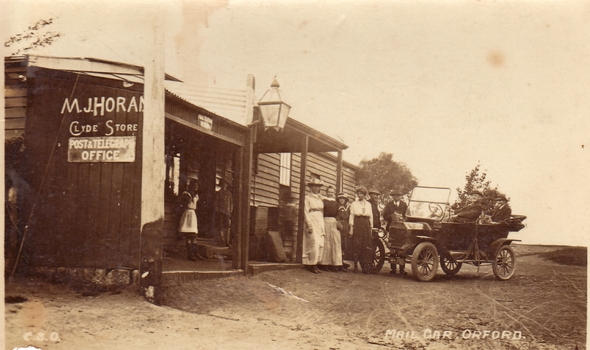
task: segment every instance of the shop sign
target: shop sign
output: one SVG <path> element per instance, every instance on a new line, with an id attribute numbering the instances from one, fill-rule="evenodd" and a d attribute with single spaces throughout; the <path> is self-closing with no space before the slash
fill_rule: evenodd
<path id="1" fill-rule="evenodd" d="M 111 136 L 109 137 L 70 137 L 68 143 L 68 162 L 135 162 L 135 154 L 136 136 Z"/>

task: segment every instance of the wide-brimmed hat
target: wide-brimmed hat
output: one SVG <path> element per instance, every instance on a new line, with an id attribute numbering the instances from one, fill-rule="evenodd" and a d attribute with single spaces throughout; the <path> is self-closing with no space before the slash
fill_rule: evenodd
<path id="1" fill-rule="evenodd" d="M 501 195 L 498 195 L 495 199 L 495 201 L 508 201 L 508 200 L 505 195 L 499 194 Z"/>
<path id="2" fill-rule="evenodd" d="M 363 186 L 361 186 L 357 188 L 355 192 L 355 193 L 362 192 L 363 194 L 367 194 L 368 193 L 367 189 Z"/>
<path id="3" fill-rule="evenodd" d="M 372 194 L 378 194 L 379 196 L 380 192 L 379 191 L 375 189 L 372 189 L 367 193 Z"/>
<path id="4" fill-rule="evenodd" d="M 389 193 L 389 195 L 394 196 L 402 196 L 403 194 L 398 191 L 392 190 Z"/>
<path id="5" fill-rule="evenodd" d="M 323 186 L 323 182 L 320 179 L 314 178 L 307 182 L 308 187 L 309 186 Z"/>
<path id="6" fill-rule="evenodd" d="M 348 202 L 349 198 L 344 192 L 342 192 L 338 194 L 336 198 L 338 199 L 343 198 L 347 200 Z"/>
<path id="7" fill-rule="evenodd" d="M 479 191 L 474 190 L 476 191 L 472 191 L 468 194 L 471 195 L 475 195 L 473 194 L 478 195 L 482 197 L 483 197 L 483 194 Z"/>

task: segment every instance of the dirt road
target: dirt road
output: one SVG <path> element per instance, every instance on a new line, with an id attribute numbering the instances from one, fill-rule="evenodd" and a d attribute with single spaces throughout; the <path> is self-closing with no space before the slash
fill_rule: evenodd
<path id="1" fill-rule="evenodd" d="M 269 272 L 250 278 L 245 277 L 187 283 L 181 287 L 165 290 L 165 306 L 159 307 L 145 302 L 130 289 L 118 294 L 105 293 L 94 297 L 81 296 L 62 286 L 23 280 L 7 286 L 7 296 L 25 296 L 29 301 L 6 305 L 7 349 L 30 344 L 45 349 L 226 349 L 230 348 L 251 349 L 539 349 L 586 349 L 587 277 L 586 266 L 563 265 L 541 258 L 538 253 L 559 248 L 516 246 L 518 269 L 511 280 L 502 282 L 495 279 L 490 267 L 464 266 L 455 277 L 449 278 L 439 271 L 435 281 L 421 284 L 408 276 L 389 275 L 387 267 L 378 275 L 325 272 L 318 276 L 303 270 Z"/>

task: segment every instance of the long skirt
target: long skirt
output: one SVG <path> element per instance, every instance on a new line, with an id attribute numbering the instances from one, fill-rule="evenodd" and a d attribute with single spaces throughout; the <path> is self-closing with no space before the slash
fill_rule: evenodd
<path id="1" fill-rule="evenodd" d="M 302 259 L 302 265 L 314 265 L 318 264 L 322 256 L 325 234 L 323 213 L 320 211 L 314 211 L 309 214 L 309 223 L 312 230 L 311 234 L 305 229 L 303 236 Z"/>
<path id="2" fill-rule="evenodd" d="M 371 263 L 373 259 L 372 234 L 370 222 L 368 217 L 364 216 L 356 216 L 354 219 L 354 223 L 352 239 L 352 250 L 355 257 L 362 265 Z"/>
<path id="3" fill-rule="evenodd" d="M 341 238 L 342 256 L 343 260 L 353 260 L 351 249 L 349 241 L 350 241 L 350 227 L 348 221 L 349 220 L 340 220 L 339 223 L 341 224 L 341 228 L 340 233 Z"/>
<path id="4" fill-rule="evenodd" d="M 337 220 L 333 217 L 324 217 L 325 229 L 325 233 L 324 246 L 322 256 L 320 263 L 321 265 L 342 266 L 342 256 L 341 237 L 337 227 Z"/>

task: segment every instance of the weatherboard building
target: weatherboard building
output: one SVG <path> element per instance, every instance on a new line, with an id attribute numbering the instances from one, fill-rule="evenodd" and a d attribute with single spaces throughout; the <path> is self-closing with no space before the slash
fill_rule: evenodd
<path id="1" fill-rule="evenodd" d="M 307 189 L 302 184 L 313 177 L 348 193 L 353 194 L 356 167 L 341 158 L 347 145 L 289 117 L 278 131 L 264 123 L 260 107 L 255 101 L 254 78 L 249 76 L 243 90 L 192 86 L 165 74 L 163 128 L 147 129 L 152 120 L 146 119 L 145 72 L 143 67 L 97 59 L 24 56 L 5 58 L 5 114 L 7 219 L 5 228 L 7 273 L 38 273 L 55 280 L 70 281 L 105 287 L 137 283 L 150 299 L 156 299 L 159 286 L 189 279 L 208 263 L 182 261 L 184 243 L 176 234 L 178 196 L 193 178 L 200 184 L 198 209 L 199 238 L 205 251 L 227 255 L 227 262 L 205 269 L 222 272 L 245 273 L 252 271 L 267 246 L 261 244 L 268 233 L 278 232 L 279 244 L 292 262 L 300 262 L 300 247 L 303 230 L 303 199 Z M 214 205 L 216 192 L 222 180 L 229 182 L 234 204 L 231 223 L 232 249 L 215 247 Z M 282 232 L 280 208 L 290 198 L 296 198 L 300 207 L 295 234 Z"/>

